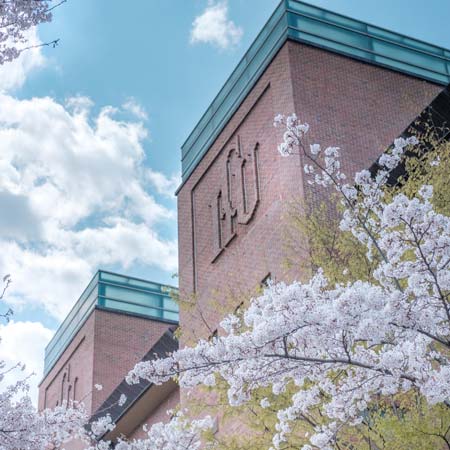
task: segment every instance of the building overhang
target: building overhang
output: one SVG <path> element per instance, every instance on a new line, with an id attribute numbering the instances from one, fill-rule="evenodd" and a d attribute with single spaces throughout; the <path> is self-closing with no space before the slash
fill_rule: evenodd
<path id="1" fill-rule="evenodd" d="M 146 380 L 141 380 L 136 384 L 128 384 L 125 378 L 121 382 L 91 417 L 90 423 L 108 414 L 115 425 L 114 429 L 97 438 L 115 441 L 120 436 L 129 436 L 136 428 L 136 424 L 141 424 L 145 423 L 147 419 L 172 393 L 178 389 L 178 385 L 175 381 L 170 380 L 160 385 L 156 385 Z M 170 327 L 140 361 L 146 361 L 166 357 L 178 349 L 178 342 L 174 334 L 176 327 Z M 126 402 L 121 406 L 120 399 L 122 395 L 126 395 Z"/>
<path id="2" fill-rule="evenodd" d="M 431 127 L 433 131 L 433 142 L 419 142 L 421 153 L 431 151 L 438 150 L 441 144 L 450 142 L 450 83 L 432 101 L 407 127 L 399 136 L 405 138 L 413 136 L 420 137 L 427 134 Z M 389 185 L 394 186 L 407 174 L 406 169 L 406 164 L 407 158 L 412 157 L 414 158 L 418 156 L 416 152 L 407 151 L 405 155 L 406 157 L 401 163 L 390 172 L 390 176 L 388 182 Z M 371 166 L 369 169 L 373 177 L 380 169 L 379 158 Z M 387 151 L 393 148 L 393 144 L 385 150 Z"/>
<path id="3" fill-rule="evenodd" d="M 287 40 L 291 40 L 320 48 L 435 83 L 443 85 L 450 83 L 450 50 L 372 25 L 296 0 L 282 0 L 276 9 L 197 124 L 182 146 L 182 182 L 178 192 L 258 80 L 273 58 Z"/>

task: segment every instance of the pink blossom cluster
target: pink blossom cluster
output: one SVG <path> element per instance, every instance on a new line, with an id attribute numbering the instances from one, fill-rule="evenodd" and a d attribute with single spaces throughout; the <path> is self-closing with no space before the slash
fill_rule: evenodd
<path id="1" fill-rule="evenodd" d="M 37 412 L 28 395 L 28 383 L 25 379 L 0 391 L 0 450 L 15 450 L 19 449 L 38 450 L 53 448 L 63 448 L 66 443 L 77 440 L 79 446 L 82 442 L 87 450 L 106 450 L 111 448 L 111 442 L 102 439 L 104 435 L 115 428 L 110 415 L 105 412 L 105 415 L 90 423 L 82 402 L 75 402 L 65 403 L 53 409 L 47 409 L 41 412 Z M 187 419 L 184 412 L 170 413 L 171 417 L 167 423 L 158 423 L 145 430 L 148 436 L 138 440 L 128 441 L 120 438 L 115 447 L 118 450 L 194 450 L 200 448 L 201 442 L 200 436 L 202 432 L 211 429 L 214 425 L 214 421 L 209 417 L 195 420 Z M 0 375 L 0 383 L 6 373 L 5 369 Z M 0 362 L 0 370 L 5 367 L 4 363 Z M 123 397 L 118 404 L 124 406 Z"/>
<path id="2" fill-rule="evenodd" d="M 66 442 L 72 439 L 85 439 L 85 431 L 83 427 L 87 420 L 87 416 L 82 405 L 58 406 L 52 410 L 48 409 L 37 413 L 28 394 L 28 384 L 26 379 L 6 387 L 0 391 L 0 450 L 28 449 L 33 450 L 41 450 L 47 448 L 59 448 Z M 4 367 L 4 363 L 0 362 L 0 383 L 7 371 Z"/>
<path id="3" fill-rule="evenodd" d="M 51 11 L 51 0 L 6 0 L 0 2 L 0 65 L 15 60 L 26 47 L 27 37 L 27 31 L 38 24 L 51 21 L 52 16 Z"/>
<path id="4" fill-rule="evenodd" d="M 186 417 L 182 410 L 172 416 L 170 420 L 166 423 L 157 423 L 153 425 L 148 429 L 143 427 L 147 434 L 146 438 L 130 440 L 119 439 L 114 448 L 117 450 L 198 450 L 201 446 L 200 434 L 204 431 L 211 429 L 214 425 L 214 421 L 209 417 L 193 420 Z M 106 441 L 101 441 L 95 446 L 87 450 L 109 450 L 111 442 Z M 168 411 L 168 415 L 172 415 L 172 411 Z"/>

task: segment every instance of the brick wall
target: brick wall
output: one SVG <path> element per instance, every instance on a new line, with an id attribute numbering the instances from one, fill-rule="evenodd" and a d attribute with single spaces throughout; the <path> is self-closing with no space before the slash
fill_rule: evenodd
<path id="1" fill-rule="evenodd" d="M 276 147 L 282 140 L 283 130 L 273 128 L 273 117 L 279 113 L 288 114 L 295 112 L 301 120 L 310 124 L 309 142 L 341 147 L 343 170 L 351 177 L 357 171 L 370 166 L 382 152 L 440 92 L 441 87 L 418 79 L 295 42 L 289 41 L 284 45 L 178 193 L 178 217 L 180 293 L 182 300 L 180 318 L 184 343 L 188 344 L 213 332 L 223 316 L 254 295 L 258 286 L 268 276 L 277 281 L 291 281 L 299 275 L 296 269 L 287 269 L 285 241 L 289 204 L 299 200 L 314 205 L 330 198 L 328 194 L 309 185 L 304 178 L 304 158 L 297 155 L 286 158 L 280 156 Z M 246 432 L 238 420 L 220 424 L 218 433 Z M 182 389 L 181 404 L 189 407 L 190 397 Z"/>
<path id="2" fill-rule="evenodd" d="M 39 387 L 39 399 L 38 404 L 39 410 L 47 408 L 54 408 L 57 404 L 61 404 L 61 399 L 67 400 L 69 393 L 72 400 L 75 394 L 75 400 L 80 401 L 82 398 L 86 407 L 90 412 L 92 401 L 92 393 L 93 382 L 92 375 L 95 320 L 95 314 L 92 313 L 58 360 L 52 369 L 42 381 Z"/>
<path id="3" fill-rule="evenodd" d="M 294 164 L 289 164 L 277 156 L 276 149 L 277 140 L 272 128 L 273 117 L 277 111 L 292 111 L 294 107 L 289 69 L 289 53 L 286 45 L 279 53 L 253 90 L 248 96 L 178 194 L 179 269 L 181 296 L 189 302 L 195 294 L 194 306 L 181 308 L 181 322 L 186 340 L 210 334 L 208 327 L 214 329 L 225 310 L 235 304 L 262 280 L 268 273 L 281 265 L 281 254 L 277 245 L 279 209 L 284 198 L 279 174 L 286 171 L 292 174 L 297 171 Z M 236 236 L 217 254 L 217 220 L 216 216 L 217 194 L 221 191 L 223 203 L 227 201 L 227 180 L 226 163 L 231 151 L 236 148 L 238 136 L 242 154 L 246 157 L 250 154 L 250 165 L 254 162 L 251 153 L 258 145 L 259 203 L 248 224 L 235 223 Z M 242 204 L 242 198 L 237 199 L 235 182 L 232 197 Z M 233 171 L 239 162 L 231 161 Z M 302 189 L 299 183 L 296 189 Z"/>
<path id="4" fill-rule="evenodd" d="M 39 410 L 48 407 L 52 408 L 63 399 L 72 398 L 75 391 L 75 401 L 83 400 L 88 413 L 94 412 L 134 366 L 156 342 L 169 326 L 167 324 L 139 317 L 95 309 L 49 373 L 42 381 L 39 388 Z M 100 392 L 94 389 L 94 384 L 101 384 L 103 388 Z"/>
<path id="5" fill-rule="evenodd" d="M 168 324 L 156 321 L 108 311 L 96 310 L 94 347 L 93 376 L 94 383 L 100 383 L 104 388 L 100 391 L 93 391 L 92 411 L 96 410 L 123 379 L 126 375 L 142 358 L 163 334 L 169 328 Z"/>
<path id="6" fill-rule="evenodd" d="M 150 428 L 153 424 L 161 422 L 168 422 L 170 418 L 167 414 L 167 411 L 176 409 L 179 404 L 180 400 L 180 392 L 178 388 L 165 399 L 159 405 L 146 419 L 143 423 L 136 424 L 136 429 L 130 434 L 129 439 L 141 439 L 146 438 L 147 434 L 143 429 L 144 425 Z"/>
<path id="7" fill-rule="evenodd" d="M 283 239 L 288 201 L 305 197 L 316 203 L 324 195 L 310 188 L 303 178 L 303 163 L 299 157 L 281 158 L 277 151 L 277 145 L 282 139 L 282 130 L 273 129 L 273 117 L 278 113 L 288 114 L 295 111 L 300 118 L 311 125 L 311 142 L 342 147 L 344 170 L 350 174 L 371 164 L 386 147 L 440 91 L 440 87 L 408 76 L 295 42 L 287 41 L 181 189 L 178 196 L 179 267 L 181 296 L 187 303 L 182 308 L 180 321 L 186 342 L 211 333 L 225 313 L 231 311 L 244 299 L 248 297 L 269 273 L 275 280 L 291 280 L 296 274 L 288 272 L 284 265 Z M 255 163 L 254 148 L 257 147 L 257 184 L 253 169 Z M 255 184 L 258 190 L 255 203 Z"/>
<path id="8" fill-rule="evenodd" d="M 309 123 L 310 127 L 309 139 L 324 146 L 337 146 L 341 148 L 343 170 L 351 175 L 364 168 L 368 168 L 378 157 L 403 131 L 432 100 L 441 91 L 441 87 L 425 81 L 320 49 L 289 42 L 290 69 L 292 81 L 295 110 L 300 119 Z M 313 195 L 313 205 L 324 195 L 303 182 L 305 190 Z"/>

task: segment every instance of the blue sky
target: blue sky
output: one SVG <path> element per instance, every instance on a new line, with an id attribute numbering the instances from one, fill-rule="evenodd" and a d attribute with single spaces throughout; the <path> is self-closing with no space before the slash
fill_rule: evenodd
<path id="1" fill-rule="evenodd" d="M 40 371 L 44 345 L 97 269 L 105 268 L 172 284 L 177 282 L 171 277 L 176 270 L 176 203 L 173 193 L 179 181 L 181 145 L 278 3 L 274 0 L 139 0 L 126 3 L 116 0 L 69 0 L 55 11 L 53 22 L 42 26 L 30 38 L 38 43 L 60 38 L 59 47 L 26 52 L 20 60 L 0 68 L 0 210 L 9 212 L 0 219 L 0 274 L 11 273 L 14 281 L 6 300 L 16 311 L 14 322 L 6 326 L 9 338 L 0 346 L 0 355 L 7 360 L 17 356 L 18 346 L 32 370 Z M 446 0 L 376 0 L 309 0 L 313 4 L 439 45 L 450 48 L 447 19 L 450 15 L 450 2 Z"/>

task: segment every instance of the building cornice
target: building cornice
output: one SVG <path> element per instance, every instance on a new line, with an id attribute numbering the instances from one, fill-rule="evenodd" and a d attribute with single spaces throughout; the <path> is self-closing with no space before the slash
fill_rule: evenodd
<path id="1" fill-rule="evenodd" d="M 297 0 L 282 0 L 210 105 L 182 146 L 182 184 L 178 192 L 256 83 L 276 54 L 287 40 L 291 40 L 323 49 L 374 65 L 383 67 L 438 84 L 447 85 L 450 81 L 450 50 L 335 13 Z"/>

